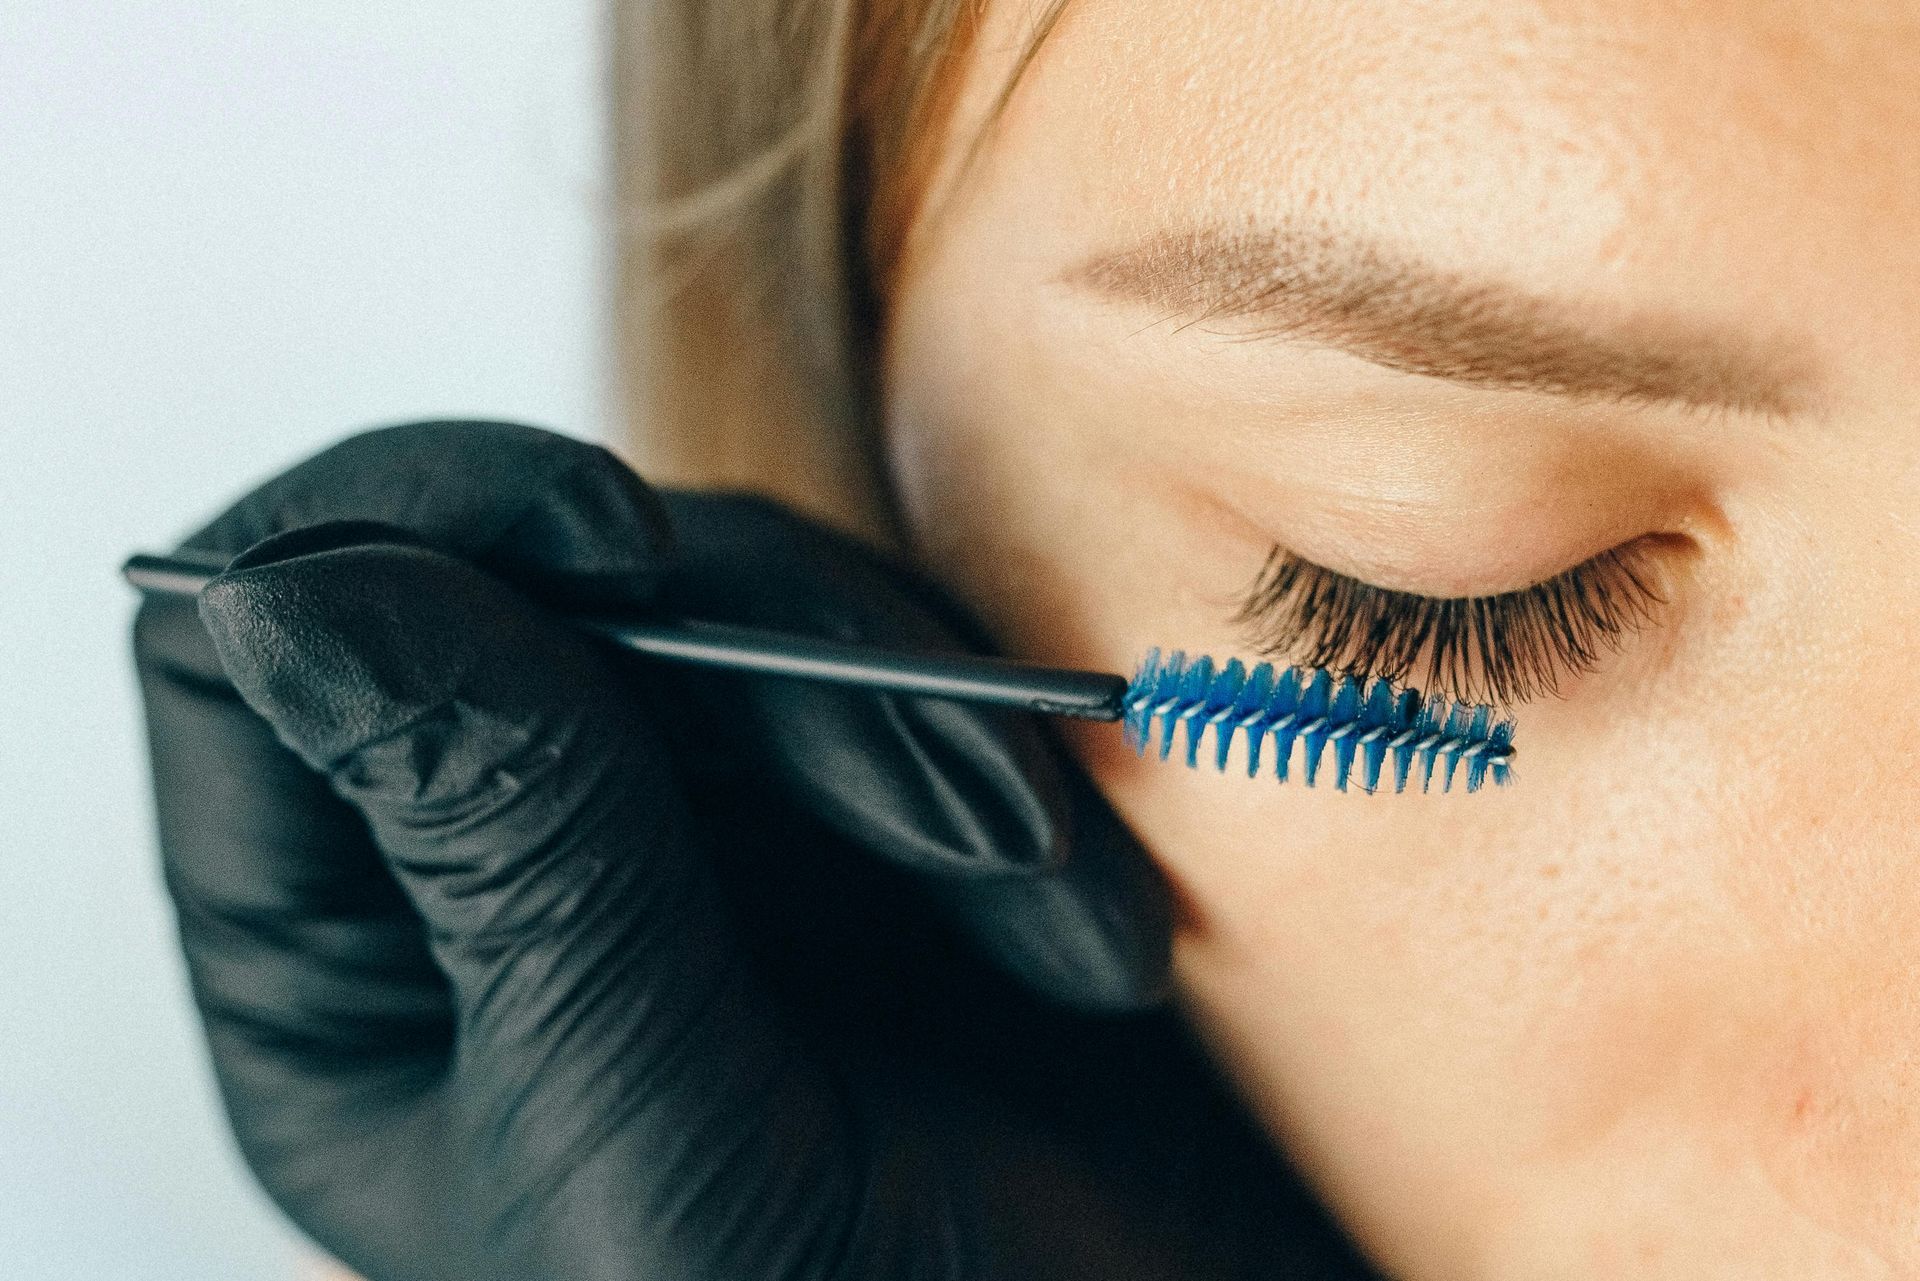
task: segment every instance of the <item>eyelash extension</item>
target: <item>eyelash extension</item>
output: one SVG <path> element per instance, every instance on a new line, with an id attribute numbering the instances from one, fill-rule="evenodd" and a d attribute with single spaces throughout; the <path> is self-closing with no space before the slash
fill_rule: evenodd
<path id="1" fill-rule="evenodd" d="M 1631 543 L 1603 553 L 1533 587 L 1489 596 L 1437 598 L 1379 588 L 1306 561 L 1277 546 L 1271 551 L 1235 616 L 1264 654 L 1285 654 L 1304 665 L 1412 682 L 1465 699 L 1510 704 L 1558 694 L 1561 678 L 1590 671 L 1653 617 L 1654 608 L 1666 602 Z"/>

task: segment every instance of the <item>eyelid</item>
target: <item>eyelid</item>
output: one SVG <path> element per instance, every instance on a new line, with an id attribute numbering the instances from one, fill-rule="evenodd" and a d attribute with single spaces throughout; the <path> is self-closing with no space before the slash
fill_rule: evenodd
<path id="1" fill-rule="evenodd" d="M 1698 483 L 1615 459 L 1610 465 L 1617 478 L 1606 484 L 1590 473 L 1553 471 L 1543 479 L 1503 454 L 1474 453 L 1468 457 L 1423 449 L 1410 427 L 1395 436 L 1407 448 L 1385 459 L 1375 441 L 1347 447 L 1378 468 L 1357 473 L 1349 464 L 1313 466 L 1309 457 L 1281 469 L 1216 467 L 1188 489 L 1194 508 L 1226 537 L 1251 551 L 1280 544 L 1301 559 L 1353 579 L 1433 598 L 1495 594 L 1537 586 L 1581 560 L 1644 538 L 1696 541 L 1689 533 L 1703 504 Z M 1441 456 L 1446 475 L 1409 495 L 1435 468 L 1422 461 L 1433 451 Z M 1516 472 L 1529 479 L 1525 486 L 1512 483 Z"/>
<path id="2" fill-rule="evenodd" d="M 1243 599 L 1236 618 L 1261 652 L 1306 665 L 1378 675 L 1464 700 L 1508 703 L 1559 694 L 1562 679 L 1590 671 L 1650 621 L 1665 601 L 1651 557 L 1653 539 L 1643 538 L 1612 548 L 1533 586 L 1491 595 L 1441 598 L 1381 588 L 1307 561 L 1276 544 Z"/>

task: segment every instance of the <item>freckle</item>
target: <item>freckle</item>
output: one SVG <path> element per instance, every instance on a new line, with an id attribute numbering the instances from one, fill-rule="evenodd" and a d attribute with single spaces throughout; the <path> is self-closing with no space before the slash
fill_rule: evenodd
<path id="1" fill-rule="evenodd" d="M 1544 864 L 1540 869 L 1540 875 L 1545 879 L 1553 880 L 1560 877 L 1562 870 L 1561 865 L 1554 863 Z"/>

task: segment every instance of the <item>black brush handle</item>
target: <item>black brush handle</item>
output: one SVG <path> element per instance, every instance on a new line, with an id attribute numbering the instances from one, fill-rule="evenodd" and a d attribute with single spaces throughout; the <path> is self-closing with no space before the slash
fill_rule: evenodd
<path id="1" fill-rule="evenodd" d="M 1096 720 L 1119 720 L 1128 681 L 1119 675 L 1030 665 L 971 655 L 904 653 L 869 645 L 691 619 L 651 622 L 569 615 L 567 621 L 631 649 L 664 660 L 874 689 L 894 693 L 1015 707 L 1040 713 Z M 123 577 L 142 592 L 194 595 L 227 564 L 227 558 L 185 549 L 172 557 L 135 553 L 122 566 Z"/>

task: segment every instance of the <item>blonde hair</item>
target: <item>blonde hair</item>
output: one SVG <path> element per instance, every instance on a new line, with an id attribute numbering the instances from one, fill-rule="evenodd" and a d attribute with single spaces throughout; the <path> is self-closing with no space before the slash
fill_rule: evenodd
<path id="1" fill-rule="evenodd" d="M 612 8 L 612 140 L 617 204 L 615 362 L 628 451 L 647 477 L 659 483 L 755 489 L 872 539 L 889 540 L 896 528 L 880 461 L 877 350 L 886 287 L 908 252 L 927 179 L 986 0 L 626 0 Z M 1030 37 L 986 119 L 992 124 L 1067 1 L 1045 0 Z M 983 126 L 965 152 L 966 167 L 986 137 Z"/>

